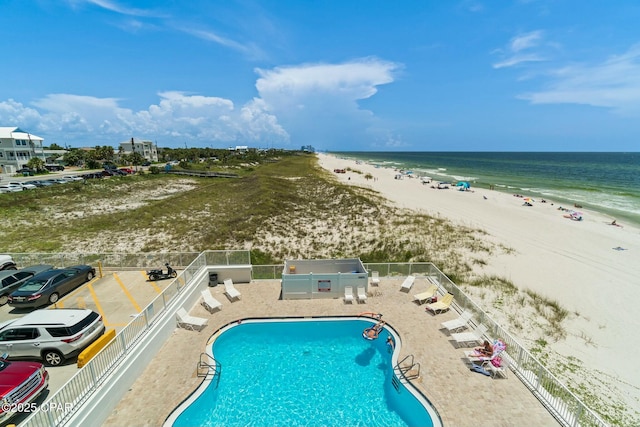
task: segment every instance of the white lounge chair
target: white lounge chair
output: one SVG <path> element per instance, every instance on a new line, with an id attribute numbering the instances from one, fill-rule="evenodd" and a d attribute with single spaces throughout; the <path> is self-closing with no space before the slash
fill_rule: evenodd
<path id="1" fill-rule="evenodd" d="M 357 289 L 357 295 L 359 304 L 360 303 L 365 303 L 367 299 L 367 295 L 364 287 L 362 286 L 361 288 L 360 285 Z"/>
<path id="2" fill-rule="evenodd" d="M 483 337 L 487 330 L 487 327 L 483 324 L 481 324 L 473 331 L 457 333 L 451 334 L 451 338 L 455 341 L 456 345 L 469 344 L 475 345 L 482 341 Z"/>
<path id="3" fill-rule="evenodd" d="M 491 363 L 486 364 L 485 369 L 491 373 L 492 378 L 494 378 L 498 375 L 503 376 L 506 380 L 509 369 L 510 363 L 508 357 L 502 357 L 500 366 L 496 366 Z"/>
<path id="4" fill-rule="evenodd" d="M 414 302 L 417 302 L 418 305 L 420 305 L 427 301 L 430 301 L 435 295 L 438 289 L 438 285 L 431 285 L 426 291 L 418 294 L 414 295 Z"/>
<path id="5" fill-rule="evenodd" d="M 499 357 L 501 362 L 502 360 L 501 356 L 506 349 L 506 345 L 503 340 L 497 338 L 492 344 L 493 348 L 493 352 L 490 356 L 479 354 L 479 352 L 475 350 L 469 350 L 464 352 L 466 357 L 471 363 L 478 364 L 484 367 L 490 364 L 494 366 L 493 364 L 493 360 Z"/>
<path id="6" fill-rule="evenodd" d="M 189 330 L 201 330 L 207 325 L 208 319 L 189 315 L 184 308 L 179 308 L 176 314 L 178 326 Z"/>
<path id="7" fill-rule="evenodd" d="M 226 279 L 224 280 L 225 292 L 231 301 L 238 300 L 241 298 L 241 294 L 234 286 L 232 279 Z"/>
<path id="8" fill-rule="evenodd" d="M 450 333 L 459 332 L 467 328 L 469 320 L 472 318 L 472 313 L 468 311 L 463 311 L 459 318 L 447 321 L 441 323 L 441 327 L 448 330 Z"/>
<path id="9" fill-rule="evenodd" d="M 216 310 L 222 310 L 222 305 L 216 298 L 211 295 L 210 291 L 205 289 L 201 292 L 202 298 L 202 304 L 209 312 L 213 312 Z"/>
<path id="10" fill-rule="evenodd" d="M 346 304 L 346 302 L 353 303 L 354 299 L 353 294 L 353 290 L 351 286 L 345 286 L 344 291 L 344 300 Z"/>
<path id="11" fill-rule="evenodd" d="M 404 280 L 404 281 L 401 286 L 401 291 L 409 292 L 415 280 L 415 277 L 410 275 Z"/>
<path id="12" fill-rule="evenodd" d="M 371 285 L 374 286 L 379 286 L 380 280 L 378 271 L 372 271 L 371 281 Z"/>

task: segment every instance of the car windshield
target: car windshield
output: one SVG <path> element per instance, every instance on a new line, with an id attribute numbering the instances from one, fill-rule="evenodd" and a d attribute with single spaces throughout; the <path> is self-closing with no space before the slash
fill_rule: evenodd
<path id="1" fill-rule="evenodd" d="M 45 280 L 30 280 L 25 283 L 25 284 L 18 288 L 18 291 L 22 291 L 31 292 L 37 291 L 44 287 L 47 281 Z"/>

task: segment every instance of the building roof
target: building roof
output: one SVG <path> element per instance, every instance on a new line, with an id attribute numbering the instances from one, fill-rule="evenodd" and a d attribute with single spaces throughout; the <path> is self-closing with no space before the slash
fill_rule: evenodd
<path id="1" fill-rule="evenodd" d="M 0 138 L 21 139 L 28 139 L 34 141 L 43 141 L 43 138 L 24 131 L 17 127 L 0 127 Z"/>

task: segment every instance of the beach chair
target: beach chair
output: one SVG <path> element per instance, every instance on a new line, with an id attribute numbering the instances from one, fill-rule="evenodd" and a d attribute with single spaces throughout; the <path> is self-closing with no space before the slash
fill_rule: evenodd
<path id="1" fill-rule="evenodd" d="M 400 290 L 405 292 L 409 292 L 415 280 L 415 277 L 410 275 L 404 280 L 404 281 L 401 286 L 401 288 Z"/>
<path id="2" fill-rule="evenodd" d="M 426 305 L 425 310 L 433 312 L 434 315 L 447 311 L 450 307 L 453 301 L 454 297 L 452 293 L 447 293 L 441 300 Z"/>
<path id="3" fill-rule="evenodd" d="M 202 299 L 202 305 L 211 313 L 217 310 L 222 310 L 222 305 L 216 298 L 211 295 L 210 291 L 205 289 L 205 290 L 201 291 Z"/>
<path id="4" fill-rule="evenodd" d="M 414 302 L 417 302 L 418 306 L 430 300 L 435 296 L 438 289 L 438 286 L 434 284 L 435 285 L 432 285 L 424 292 L 414 295 Z"/>
<path id="5" fill-rule="evenodd" d="M 240 299 L 241 295 L 241 294 L 234 286 L 232 279 L 226 279 L 224 280 L 225 292 L 231 301 L 238 300 Z"/>
<path id="6" fill-rule="evenodd" d="M 493 351 L 492 355 L 488 356 L 480 354 L 475 350 L 469 350 L 464 352 L 466 357 L 471 363 L 476 364 L 483 366 L 490 364 L 495 365 L 501 366 L 501 363 L 494 363 L 494 360 L 501 361 L 500 357 L 502 353 L 506 350 L 506 345 L 503 340 L 498 339 L 492 343 L 493 347 Z"/>
<path id="7" fill-rule="evenodd" d="M 207 325 L 208 319 L 189 315 L 184 308 L 179 308 L 176 314 L 177 322 L 178 326 L 189 330 L 198 331 L 202 329 Z"/>
<path id="8" fill-rule="evenodd" d="M 372 271 L 371 280 L 371 285 L 374 286 L 379 286 L 380 280 L 378 271 Z"/>
<path id="9" fill-rule="evenodd" d="M 492 378 L 496 378 L 498 375 L 506 379 L 507 378 L 510 364 L 509 359 L 505 357 L 502 357 L 500 365 L 497 366 L 492 363 L 486 364 L 485 369 L 491 373 Z"/>
<path id="10" fill-rule="evenodd" d="M 468 327 L 468 323 L 472 316 L 472 313 L 468 311 L 463 311 L 459 318 L 447 321 L 441 323 L 441 327 L 447 330 L 451 333 L 458 332 Z"/>
<path id="11" fill-rule="evenodd" d="M 475 330 L 471 331 L 451 334 L 451 337 L 455 343 L 456 347 L 463 345 L 471 344 L 471 346 L 476 345 L 483 340 L 483 335 L 487 332 L 487 328 L 484 324 L 480 324 Z"/>
<path id="12" fill-rule="evenodd" d="M 353 303 L 354 299 L 353 294 L 353 290 L 351 286 L 345 286 L 344 291 L 344 302 L 347 303 L 345 302 Z"/>
<path id="13" fill-rule="evenodd" d="M 358 302 L 361 303 L 365 303 L 367 299 L 367 295 L 364 286 L 359 286 L 357 289 L 357 294 Z"/>

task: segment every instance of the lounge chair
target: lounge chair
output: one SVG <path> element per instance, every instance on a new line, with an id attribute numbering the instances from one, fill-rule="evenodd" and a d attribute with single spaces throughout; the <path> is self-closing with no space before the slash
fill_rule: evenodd
<path id="1" fill-rule="evenodd" d="M 449 331 L 450 333 L 459 332 L 462 330 L 467 328 L 469 320 L 472 318 L 472 313 L 468 311 L 463 311 L 459 318 L 447 321 L 441 323 L 441 327 Z"/>
<path id="2" fill-rule="evenodd" d="M 456 345 L 460 345 L 467 344 L 476 345 L 483 340 L 483 337 L 487 330 L 487 328 L 484 324 L 480 324 L 475 330 L 471 331 L 451 334 L 451 338 L 455 341 Z"/>
<path id="3" fill-rule="evenodd" d="M 204 289 L 201 293 L 203 299 L 202 304 L 208 311 L 212 313 L 216 310 L 222 310 L 222 305 L 216 298 L 211 295 L 210 291 Z"/>
<path id="4" fill-rule="evenodd" d="M 344 302 L 347 303 L 345 302 L 353 303 L 354 299 L 353 294 L 353 290 L 351 286 L 345 286 L 344 291 Z"/>
<path id="5" fill-rule="evenodd" d="M 417 302 L 418 306 L 430 300 L 435 296 L 438 289 L 438 286 L 434 284 L 435 285 L 432 285 L 424 292 L 414 295 L 414 302 Z"/>
<path id="6" fill-rule="evenodd" d="M 380 280 L 378 271 L 372 271 L 371 280 L 371 285 L 374 286 L 379 286 Z"/>
<path id="7" fill-rule="evenodd" d="M 231 301 L 238 300 L 240 299 L 241 295 L 241 294 L 234 286 L 232 279 L 226 279 L 224 280 L 225 292 Z"/>
<path id="8" fill-rule="evenodd" d="M 367 295 L 363 286 L 359 286 L 357 289 L 357 293 L 358 301 L 359 303 L 363 303 L 366 302 L 367 298 Z"/>
<path id="9" fill-rule="evenodd" d="M 452 293 L 447 293 L 441 300 L 433 303 L 427 304 L 425 308 L 427 312 L 428 311 L 432 311 L 434 315 L 447 311 L 450 307 L 453 301 L 454 297 Z"/>
<path id="10" fill-rule="evenodd" d="M 415 277 L 410 275 L 404 280 L 404 281 L 401 286 L 401 291 L 409 292 L 415 280 Z"/>
<path id="11" fill-rule="evenodd" d="M 476 350 L 469 350 L 464 352 L 466 357 L 471 363 L 478 364 L 482 366 L 485 366 L 489 364 L 493 364 L 492 361 L 500 356 L 506 349 L 506 345 L 503 340 L 498 339 L 492 343 L 493 349 L 493 353 L 489 356 L 479 354 Z"/>
<path id="12" fill-rule="evenodd" d="M 179 308 L 176 314 L 177 322 L 179 327 L 190 330 L 201 330 L 207 325 L 208 319 L 189 315 L 184 308 Z"/>
<path id="13" fill-rule="evenodd" d="M 492 379 L 499 375 L 506 379 L 509 369 L 510 363 L 508 358 L 503 357 L 499 366 L 497 366 L 491 363 L 487 364 L 485 369 L 491 373 Z"/>

